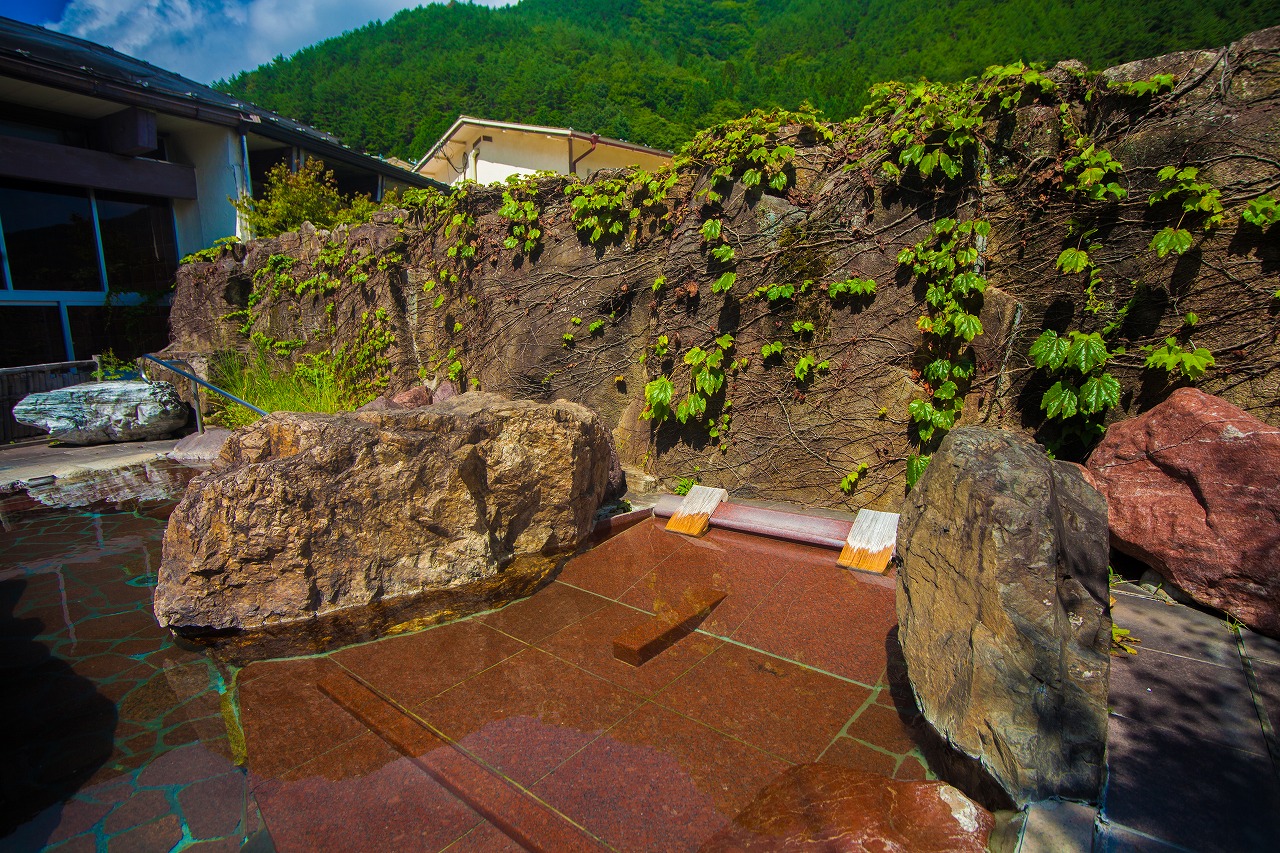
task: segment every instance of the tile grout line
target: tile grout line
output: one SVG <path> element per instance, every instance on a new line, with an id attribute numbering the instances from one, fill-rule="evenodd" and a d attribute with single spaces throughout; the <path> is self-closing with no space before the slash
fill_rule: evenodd
<path id="1" fill-rule="evenodd" d="M 688 547 L 688 543 L 682 538 L 676 548 L 674 548 L 661 559 L 654 563 L 649 569 L 642 573 L 632 581 L 632 583 L 619 593 L 618 598 L 614 600 L 621 604 L 621 599 L 646 577 L 657 572 L 660 566 L 669 560 L 676 554 Z M 671 534 L 674 536 L 679 536 L 679 534 Z"/>
<path id="2" fill-rule="evenodd" d="M 846 735 L 850 725 L 869 707 L 874 704 L 883 688 L 877 687 L 872 689 L 869 695 L 840 728 L 820 753 L 815 760 L 819 761 L 841 737 Z"/>
<path id="3" fill-rule="evenodd" d="M 797 762 L 721 729 L 664 704 L 655 698 L 650 703 L 691 722 L 704 727 L 734 742 L 750 748 L 765 755 L 778 760 L 790 766 L 795 766 Z"/>
<path id="4" fill-rule="evenodd" d="M 1241 662 L 1266 744 L 1272 761 L 1273 771 L 1280 782 L 1280 741 L 1277 737 L 1277 733 L 1262 700 L 1259 680 L 1253 666 L 1252 658 L 1246 651 L 1242 635 L 1237 632 L 1235 638 Z"/>
<path id="5" fill-rule="evenodd" d="M 869 684 L 852 679 L 788 657 L 759 648 L 723 635 L 713 633 L 699 628 L 694 632 L 718 639 L 741 648 L 789 663 L 803 669 L 869 690 L 874 692 L 879 688 L 879 684 Z"/>

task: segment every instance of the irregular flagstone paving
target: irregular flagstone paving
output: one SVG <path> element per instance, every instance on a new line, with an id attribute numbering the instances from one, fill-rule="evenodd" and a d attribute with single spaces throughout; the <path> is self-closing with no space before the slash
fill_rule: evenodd
<path id="1" fill-rule="evenodd" d="M 23 496 L 9 496 L 0 502 L 0 717 L 5 721 L 0 738 L 0 850 L 239 850 L 244 840 L 262 826 L 242 769 L 235 765 L 221 710 L 222 677 L 204 655 L 176 648 L 151 615 L 151 595 L 169 503 L 130 511 L 94 513 L 40 508 Z"/>

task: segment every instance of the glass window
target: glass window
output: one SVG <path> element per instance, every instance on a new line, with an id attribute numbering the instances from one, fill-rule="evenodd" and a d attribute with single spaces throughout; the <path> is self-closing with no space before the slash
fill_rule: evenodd
<path id="1" fill-rule="evenodd" d="M 172 285 L 178 260 L 172 210 L 167 199 L 99 192 L 96 198 L 108 287 L 114 293 L 166 293 Z"/>
<path id="2" fill-rule="evenodd" d="M 66 358 L 60 312 L 56 306 L 40 306 L 6 305 L 0 304 L 0 360 L 0 367 L 12 367 L 44 363 L 63 362 Z"/>
<path id="3" fill-rule="evenodd" d="M 109 349 L 119 358 L 133 358 L 140 354 L 159 351 L 168 344 L 168 308 L 160 305 L 143 304 L 135 306 L 108 305 L 104 306 L 67 306 L 68 318 L 76 359 L 88 359 Z"/>
<path id="4" fill-rule="evenodd" d="M 87 190 L 4 180 L 0 185 L 0 223 L 3 227 L 5 247 L 12 286 L 16 290 L 52 290 L 97 291 L 102 289 L 89 196 Z"/>
<path id="5" fill-rule="evenodd" d="M 264 196 L 264 191 L 270 170 L 280 163 L 289 163 L 292 157 L 292 148 L 286 147 L 265 149 L 250 149 L 249 154 L 249 169 L 253 198 L 261 200 Z"/>

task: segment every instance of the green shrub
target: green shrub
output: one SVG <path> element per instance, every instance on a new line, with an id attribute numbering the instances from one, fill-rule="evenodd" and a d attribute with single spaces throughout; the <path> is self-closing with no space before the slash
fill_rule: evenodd
<path id="1" fill-rule="evenodd" d="M 337 225 L 366 223 L 378 206 L 366 195 L 345 196 L 338 192 L 332 171 L 326 171 L 322 161 L 309 158 L 297 172 L 291 172 L 286 163 L 279 163 L 269 171 L 261 200 L 244 195 L 232 202 L 255 237 L 263 238 L 274 237 L 284 232 L 295 231 L 307 220 L 318 228 L 330 229 Z"/>

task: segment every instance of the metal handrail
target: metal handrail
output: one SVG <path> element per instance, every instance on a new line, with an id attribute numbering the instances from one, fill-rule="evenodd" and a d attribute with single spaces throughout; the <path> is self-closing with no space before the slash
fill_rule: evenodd
<path id="1" fill-rule="evenodd" d="M 216 393 L 265 417 L 270 413 L 243 400 L 189 372 L 183 370 L 175 366 L 175 363 L 180 363 L 194 369 L 187 361 L 178 359 L 172 363 L 160 359 L 150 354 L 144 354 L 139 358 L 148 360 L 190 380 L 198 385 Z M 197 396 L 195 408 L 198 432 L 204 432 L 199 400 Z"/>
<path id="2" fill-rule="evenodd" d="M 26 372 L 43 371 L 50 372 L 58 370 L 68 370 L 92 365 L 96 367 L 97 362 L 91 359 L 65 362 L 46 363 L 5 368 L 0 368 L 0 375 L 14 375 Z"/>

